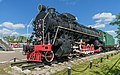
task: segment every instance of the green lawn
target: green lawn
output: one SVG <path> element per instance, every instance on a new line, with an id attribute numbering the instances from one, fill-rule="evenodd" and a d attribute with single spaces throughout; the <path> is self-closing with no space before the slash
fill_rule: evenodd
<path id="1" fill-rule="evenodd" d="M 11 75 L 6 72 L 7 71 L 11 71 L 11 68 L 9 67 L 10 63 L 6 63 L 4 64 L 0 64 L 0 75 Z M 5 70 L 6 70 L 6 71 L 5 72 Z"/>
<path id="2" fill-rule="evenodd" d="M 109 59 L 106 59 L 106 57 L 102 57 L 104 58 L 102 63 L 99 63 L 97 62 L 101 61 L 100 60 L 100 58 L 98 59 L 93 60 L 93 65 L 92 69 L 88 68 L 86 71 L 80 72 L 71 71 L 71 75 L 120 75 L 120 52 L 119 54 L 111 56 L 112 55 L 109 55 Z M 78 71 L 82 71 L 83 70 L 89 65 L 89 61 L 85 62 L 81 64 L 74 65 L 72 68 Z M 67 70 L 67 68 L 54 74 L 51 75 L 64 75 L 62 74 L 67 75 L 67 73 L 65 73 Z M 98 63 L 99 64 L 95 64 L 97 63 Z"/>

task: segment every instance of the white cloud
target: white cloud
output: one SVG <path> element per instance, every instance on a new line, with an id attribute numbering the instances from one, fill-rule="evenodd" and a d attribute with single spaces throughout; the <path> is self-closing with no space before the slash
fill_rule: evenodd
<path id="1" fill-rule="evenodd" d="M 15 35 L 19 35 L 19 33 L 17 32 L 13 32 L 12 31 L 11 36 Z"/>
<path id="2" fill-rule="evenodd" d="M 96 20 L 97 23 L 103 23 L 108 24 L 116 18 L 116 16 L 114 15 L 111 14 L 113 13 L 108 13 L 102 12 L 104 13 L 99 13 L 93 16 L 93 19 Z"/>
<path id="3" fill-rule="evenodd" d="M 93 19 L 102 19 L 100 18 L 112 19 L 116 18 L 116 16 L 114 15 L 111 14 L 113 13 L 108 13 L 102 12 L 104 13 L 99 13 L 93 16 Z"/>
<path id="4" fill-rule="evenodd" d="M 103 28 L 111 22 L 117 17 L 111 13 L 107 13 L 103 12 L 104 13 L 99 13 L 95 15 L 92 17 L 95 21 L 95 24 L 91 25 L 88 25 L 94 28 Z"/>
<path id="5" fill-rule="evenodd" d="M 33 34 L 22 34 L 22 36 L 31 36 Z"/>
<path id="6" fill-rule="evenodd" d="M 105 26 L 105 24 L 97 24 L 95 25 L 90 25 L 87 27 L 98 28 L 104 28 Z"/>
<path id="7" fill-rule="evenodd" d="M 14 24 L 10 22 L 5 22 L 1 24 L 0 25 L 1 26 L 3 26 L 7 28 L 14 29 L 20 29 L 25 28 L 25 25 L 23 24 Z"/>
<path id="8" fill-rule="evenodd" d="M 115 35 L 116 34 L 114 30 L 108 30 L 110 31 L 105 31 L 108 33 L 112 35 Z"/>
<path id="9" fill-rule="evenodd" d="M 5 28 L 1 29 L 0 30 L 0 34 L 5 35 L 11 35 L 9 36 L 15 35 L 19 35 L 19 33 L 15 31 L 10 30 Z"/>
<path id="10" fill-rule="evenodd" d="M 0 30 L 0 34 L 4 34 L 2 35 L 7 34 L 11 34 L 12 32 L 12 31 L 5 28 L 4 28 Z"/>

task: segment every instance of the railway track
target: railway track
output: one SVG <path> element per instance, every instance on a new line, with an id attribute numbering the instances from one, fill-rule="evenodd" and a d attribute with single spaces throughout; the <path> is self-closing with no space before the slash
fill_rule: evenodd
<path id="1" fill-rule="evenodd" d="M 44 67 L 46 65 L 42 63 L 35 63 L 28 61 L 21 61 L 23 62 L 19 62 L 11 63 L 11 67 L 16 66 L 23 68 L 22 69 L 22 70 L 31 69 L 38 67 Z"/>
<path id="2" fill-rule="evenodd" d="M 29 61 L 21 61 L 21 62 L 15 62 L 15 63 L 11 63 L 11 67 L 16 66 L 20 67 L 22 70 L 26 70 L 26 69 L 33 69 L 37 67 L 39 68 L 46 66 L 46 65 L 50 66 L 51 64 L 58 64 L 61 63 L 61 61 L 60 62 L 54 61 L 48 64 L 45 64 L 45 63 L 35 63 L 35 62 L 34 63 Z M 79 61 L 89 61 L 97 58 L 103 57 L 104 55 L 108 55 L 108 54 L 116 53 L 117 51 L 110 51 L 111 52 L 99 53 L 99 54 L 93 54 L 93 55 L 90 55 L 85 57 L 75 58 L 72 60 L 67 61 L 69 63 L 70 61 L 79 60 Z M 66 60 L 64 62 L 66 62 Z M 120 52 L 120 51 L 119 51 Z M 63 62 L 63 61 L 62 62 Z"/>

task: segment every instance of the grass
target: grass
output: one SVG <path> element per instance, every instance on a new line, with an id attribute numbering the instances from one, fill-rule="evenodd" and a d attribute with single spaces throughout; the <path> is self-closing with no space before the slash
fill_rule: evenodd
<path id="1" fill-rule="evenodd" d="M 0 50 L 0 52 L 5 52 L 2 50 Z"/>
<path id="2" fill-rule="evenodd" d="M 90 69 L 89 67 L 86 71 L 82 72 L 79 72 L 71 71 L 71 75 L 120 75 L 120 52 L 119 54 L 111 56 L 109 54 L 109 59 L 106 59 L 106 57 L 103 58 L 103 62 L 102 63 L 98 63 L 100 60 L 100 58 L 96 59 L 93 60 L 93 67 Z M 84 62 L 83 64 L 78 64 L 73 66 L 72 68 L 76 70 L 81 71 L 86 68 L 89 64 L 89 61 L 86 61 L 88 62 Z M 51 75 L 64 75 L 62 74 L 66 75 L 68 74 L 64 72 L 67 71 L 67 68 L 54 74 Z"/>
<path id="3" fill-rule="evenodd" d="M 11 75 L 6 72 L 7 71 L 11 71 L 11 68 L 9 67 L 10 63 L 3 63 L 5 64 L 0 64 L 0 75 Z"/>

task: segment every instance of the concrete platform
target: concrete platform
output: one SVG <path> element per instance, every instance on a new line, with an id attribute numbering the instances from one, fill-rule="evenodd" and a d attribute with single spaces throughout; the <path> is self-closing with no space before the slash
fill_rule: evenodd
<path id="1" fill-rule="evenodd" d="M 13 51 L 0 51 L 0 62 L 7 61 L 9 61 L 14 58 L 17 58 L 23 60 L 21 59 L 26 59 L 26 56 L 22 54 L 22 50 L 15 50 Z"/>

